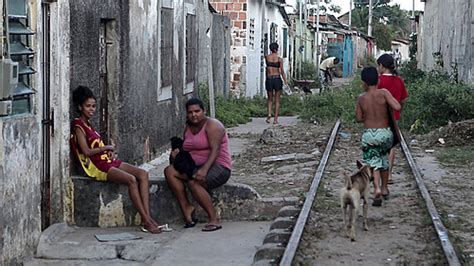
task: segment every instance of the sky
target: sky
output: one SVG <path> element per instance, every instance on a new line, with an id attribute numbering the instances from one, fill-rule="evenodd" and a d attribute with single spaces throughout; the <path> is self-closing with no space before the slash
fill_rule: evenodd
<path id="1" fill-rule="evenodd" d="M 349 11 L 350 1 L 351 0 L 332 0 L 332 3 L 340 6 L 342 10 L 341 9 L 341 13 L 338 14 L 341 15 Z M 413 0 L 392 0 L 391 2 L 395 4 L 399 4 L 401 7 L 401 9 L 410 10 L 411 12 L 413 5 Z M 419 0 L 415 0 L 415 10 L 424 10 L 424 3 Z M 301 0 L 286 0 L 286 3 L 291 5 L 295 5 L 295 3 Z M 374 4 L 378 0 L 373 0 Z"/>

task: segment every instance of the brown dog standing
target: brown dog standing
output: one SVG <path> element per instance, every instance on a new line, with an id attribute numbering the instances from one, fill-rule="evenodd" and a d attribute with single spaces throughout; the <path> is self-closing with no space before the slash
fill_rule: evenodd
<path id="1" fill-rule="evenodd" d="M 357 161 L 358 172 L 350 176 L 344 173 L 345 179 L 345 186 L 340 191 L 341 203 L 341 207 L 343 211 L 343 227 L 347 228 L 347 232 L 352 241 L 355 241 L 355 221 L 357 217 L 361 198 L 363 202 L 364 230 L 368 230 L 367 220 L 369 192 L 370 188 L 370 181 L 372 178 L 372 172 L 370 166 Z M 346 219 L 347 215 L 349 219 Z"/>

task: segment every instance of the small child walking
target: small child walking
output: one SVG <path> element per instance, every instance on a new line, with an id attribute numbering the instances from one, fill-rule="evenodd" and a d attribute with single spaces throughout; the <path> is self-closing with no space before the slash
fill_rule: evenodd
<path id="1" fill-rule="evenodd" d="M 389 125 L 389 107 L 397 111 L 401 110 L 401 105 L 391 94 L 387 89 L 378 89 L 378 73 L 376 67 L 367 67 L 362 70 L 361 78 L 365 92 L 359 95 L 356 106 L 356 118 L 357 122 L 363 122 L 365 130 L 362 135 L 362 148 L 364 161 L 373 168 L 374 184 L 374 199 L 373 206 L 382 206 L 382 190 L 387 192 L 388 174 L 389 165 L 388 158 L 388 154 L 392 145 L 393 139 L 393 134 Z M 382 184 L 380 188 L 380 180 Z"/>

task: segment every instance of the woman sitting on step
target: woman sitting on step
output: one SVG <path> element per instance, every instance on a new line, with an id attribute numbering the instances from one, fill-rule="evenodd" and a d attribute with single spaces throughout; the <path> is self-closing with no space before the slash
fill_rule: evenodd
<path id="1" fill-rule="evenodd" d="M 140 168 L 131 165 L 114 158 L 114 146 L 110 145 L 104 145 L 100 135 L 92 126 L 89 121 L 96 111 L 96 99 L 92 92 L 88 87 L 80 86 L 73 91 L 73 102 L 78 109 L 80 116 L 72 121 L 71 148 L 76 157 L 87 175 L 97 181 L 109 181 L 122 184 L 127 184 L 130 198 L 134 206 L 138 211 L 141 217 L 143 224 L 142 231 L 153 233 L 160 233 L 161 231 L 157 222 L 150 216 L 149 203 L 149 185 L 148 172 Z"/>

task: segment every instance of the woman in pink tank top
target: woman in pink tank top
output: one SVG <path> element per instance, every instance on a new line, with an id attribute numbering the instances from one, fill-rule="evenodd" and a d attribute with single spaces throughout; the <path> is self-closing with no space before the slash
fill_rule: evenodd
<path id="1" fill-rule="evenodd" d="M 212 202 L 209 190 L 219 187 L 226 183 L 230 177 L 232 165 L 231 157 L 228 147 L 228 137 L 225 129 L 223 125 L 219 120 L 207 117 L 205 111 L 204 106 L 202 101 L 196 98 L 192 98 L 186 102 L 187 118 L 187 125 L 184 134 L 184 138 L 183 149 L 189 152 L 194 161 L 198 167 L 193 176 L 189 177 L 185 174 L 181 174 L 171 165 L 166 168 L 164 172 L 168 185 L 175 195 L 177 199 L 184 217 L 185 224 L 184 228 L 194 227 L 198 220 L 194 218 L 194 208 L 187 198 L 185 190 L 185 184 L 187 184 L 191 191 L 194 198 L 207 213 L 209 220 L 202 230 L 207 232 L 221 229 L 222 227 Z M 175 156 L 175 151 L 172 151 L 171 157 Z"/>

